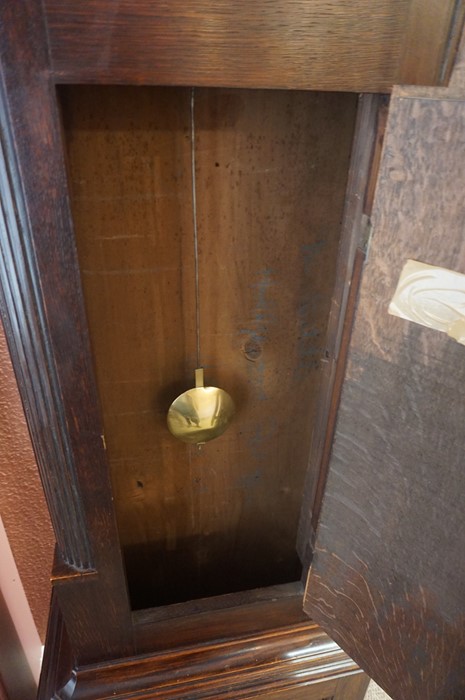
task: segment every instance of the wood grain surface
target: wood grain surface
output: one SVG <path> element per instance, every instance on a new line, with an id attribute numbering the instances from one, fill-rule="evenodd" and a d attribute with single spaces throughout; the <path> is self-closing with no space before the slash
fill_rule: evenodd
<path id="1" fill-rule="evenodd" d="M 197 89 L 195 98 L 201 354 L 207 382 L 230 391 L 237 405 L 237 418 L 224 436 L 200 449 L 177 442 L 166 429 L 166 410 L 177 394 L 192 386 L 196 357 L 196 326 L 190 168 L 190 90 L 173 88 L 87 88 L 66 88 L 62 99 L 75 225 L 97 373 L 120 532 L 134 605 L 142 607 L 294 580 L 300 576 L 295 543 L 303 480 L 307 463 L 325 333 L 334 278 L 356 103 L 351 95 Z"/>
<path id="2" fill-rule="evenodd" d="M 449 85 L 450 89 L 456 90 L 465 89 L 465 32 L 463 32 L 458 47 L 453 66 L 453 69 Z"/>
<path id="3" fill-rule="evenodd" d="M 196 601 L 190 601 L 189 605 L 177 604 L 137 611 L 133 613 L 135 647 L 138 654 L 173 651 L 181 647 L 188 647 L 198 644 L 206 644 L 258 635 L 290 626 L 300 627 L 310 621 L 302 608 L 303 588 L 300 582 L 280 586 L 271 586 L 239 594 L 229 594 Z M 180 608 L 183 614 L 177 614 Z"/>
<path id="4" fill-rule="evenodd" d="M 58 600 L 54 590 L 52 590 L 46 640 L 43 657 L 39 687 L 37 691 L 37 700 L 49 700 L 67 684 L 72 674 L 74 665 L 76 661 L 72 652 L 63 617 L 58 605 Z"/>
<path id="5" fill-rule="evenodd" d="M 389 91 L 396 82 L 435 84 L 441 79 L 444 65 L 453 48 L 450 31 L 456 5 L 464 6 L 462 0 L 313 0 L 262 0 L 258 2 L 218 0 L 197 0 L 186 3 L 181 0 L 173 0 L 155 3 L 150 0 L 120 0 L 117 4 L 108 0 L 89 0 L 82 4 L 72 0 L 45 0 L 54 75 L 58 81 L 80 83 L 118 83 L 252 87 L 375 92 Z"/>
<path id="6" fill-rule="evenodd" d="M 389 315 L 386 311 L 405 260 L 410 258 L 465 273 L 464 201 L 465 165 L 465 100 L 431 90 L 422 96 L 420 90 L 404 88 L 393 95 L 373 217 L 373 235 L 355 323 L 317 543 L 306 594 L 305 607 L 393 698 L 448 700 L 465 696 L 463 657 L 465 651 L 464 612 L 465 579 L 463 497 L 465 349 L 447 336 Z"/>
<path id="7" fill-rule="evenodd" d="M 205 644 L 196 641 L 184 648 L 115 661 L 111 664 L 102 664 L 76 669 L 75 675 L 76 683 L 72 696 L 73 700 L 97 700 L 111 697 L 117 700 L 151 698 L 181 700 L 244 700 L 255 697 L 292 699 L 304 697 L 308 700 L 327 700 L 332 697 L 347 700 L 362 700 L 369 679 L 356 666 L 318 626 L 307 620 L 297 624 L 288 623 L 277 629 L 270 628 L 254 635 L 250 634 L 237 639 L 232 637 Z"/>
<path id="8" fill-rule="evenodd" d="M 303 581 L 307 577 L 327 475 L 329 456 L 332 444 L 340 388 L 344 373 L 346 353 L 342 350 L 349 340 L 351 323 L 350 318 L 353 314 L 357 295 L 353 288 L 359 277 L 362 252 L 366 245 L 369 229 L 367 193 L 371 191 L 371 182 L 377 178 L 379 164 L 378 159 L 382 138 L 379 127 L 386 109 L 387 96 L 364 94 L 359 99 L 346 194 L 337 263 L 336 279 L 331 304 L 325 342 L 325 352 L 309 460 L 309 466 L 306 474 L 298 532 L 297 544 L 299 555 L 303 564 Z"/>
<path id="9" fill-rule="evenodd" d="M 465 2 L 461 0 L 454 0 L 447 2 L 440 0 L 410 0 L 409 10 L 405 26 L 405 31 L 398 73 L 395 80 L 396 84 L 438 85 L 447 83 L 451 71 L 458 42 L 462 33 L 465 11 Z"/>
<path id="10" fill-rule="evenodd" d="M 349 657 L 314 623 L 309 620 L 302 610 L 302 591 L 296 583 L 284 593 L 274 589 L 274 599 L 258 600 L 265 592 L 255 592 L 256 601 L 221 609 L 193 612 L 183 620 L 158 620 L 160 611 L 153 610 L 135 613 L 134 626 L 138 655 L 90 665 L 73 665 L 56 597 L 52 599 L 51 613 L 38 700 L 49 700 L 52 696 L 65 700 L 103 700 L 110 697 L 123 699 L 166 698 L 189 700 L 208 700 L 261 697 L 267 700 L 362 700 L 368 680 Z"/>

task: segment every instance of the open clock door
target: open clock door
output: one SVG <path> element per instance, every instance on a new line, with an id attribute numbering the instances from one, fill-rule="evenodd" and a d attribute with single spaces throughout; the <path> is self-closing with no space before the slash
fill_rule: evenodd
<path id="1" fill-rule="evenodd" d="M 364 271 L 348 356 L 326 488 L 306 591 L 305 610 L 396 700 L 451 700 L 465 697 L 465 406 L 465 347 L 443 333 L 388 314 L 388 308 L 406 260 L 411 259 L 465 273 L 465 90 L 453 82 L 448 89 L 397 88 L 392 96 L 372 220 L 373 232 Z M 463 290 L 456 295 L 465 311 Z"/>

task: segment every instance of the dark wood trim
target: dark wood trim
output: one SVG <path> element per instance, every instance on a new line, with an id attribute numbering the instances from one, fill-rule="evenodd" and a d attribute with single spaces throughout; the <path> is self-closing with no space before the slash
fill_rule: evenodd
<path id="1" fill-rule="evenodd" d="M 326 480 L 328 449 L 328 442 L 333 429 L 334 411 L 337 404 L 337 382 L 345 361 L 341 354 L 346 314 L 350 312 L 349 298 L 355 299 L 351 290 L 357 249 L 364 247 L 369 233 L 369 221 L 365 211 L 366 195 L 370 181 L 374 178 L 374 158 L 379 150 L 379 115 L 385 112 L 387 105 L 387 96 L 362 95 L 359 103 L 347 190 L 336 276 L 336 284 L 332 300 L 327 333 L 325 358 L 323 358 L 319 408 L 316 420 L 309 462 L 308 474 L 305 486 L 297 543 L 299 554 L 303 563 L 303 581 L 306 577 L 311 558 L 316 526 L 320 509 L 323 486 Z"/>
<path id="2" fill-rule="evenodd" d="M 387 121 L 389 108 L 389 99 L 387 98 L 380 98 L 376 118 L 376 133 L 373 140 L 372 149 L 363 205 L 363 214 L 370 219 L 372 213 L 373 203 L 377 184 L 383 144 Z"/>
<path id="3" fill-rule="evenodd" d="M 199 698 L 220 700 L 258 697 L 269 692 L 290 691 L 296 693 L 302 688 L 359 673 L 359 669 L 319 627 L 309 621 L 299 625 L 293 625 L 255 635 L 211 644 L 197 644 L 170 652 L 165 652 L 76 669 L 76 685 L 71 696 L 65 689 L 54 696 L 61 699 L 96 700 L 111 697 L 115 700 L 153 698 L 180 700 Z"/>
<path id="4" fill-rule="evenodd" d="M 8 342 L 58 544 L 61 583 L 58 594 L 70 637 L 81 662 L 99 659 L 102 653 L 109 656 L 132 653 L 131 620 L 113 507 L 96 392 L 69 205 L 55 89 L 48 68 L 47 40 L 39 3 L 34 0 L 21 0 L 17 3 L 2 3 L 0 11 L 1 80 L 0 88 L 3 107 L 1 114 L 0 185 L 1 191 L 0 304 Z M 90 570 L 98 572 L 74 585 L 75 575 Z M 64 566 L 69 568 L 69 586 L 63 576 Z"/>
<path id="5" fill-rule="evenodd" d="M 133 614 L 136 653 L 162 652 L 201 643 L 210 644 L 222 640 L 267 632 L 291 625 L 301 625 L 309 621 L 302 608 L 303 595 L 301 584 L 293 584 L 294 592 L 289 595 L 287 590 L 275 591 L 275 596 L 269 599 L 241 601 L 229 608 L 226 602 L 223 608 L 208 609 L 208 605 L 196 611 L 192 610 L 179 617 L 168 617 L 163 614 L 163 608 L 137 612 Z"/>
<path id="6" fill-rule="evenodd" d="M 240 603 L 234 608 L 193 613 L 181 619 L 157 619 L 156 611 L 141 611 L 134 615 L 138 652 L 137 656 L 83 666 L 75 663 L 56 595 L 52 601 L 38 700 L 103 700 L 109 697 L 120 699 L 172 698 L 176 700 L 252 698 L 273 693 L 292 693 L 292 697 L 322 700 L 329 697 L 361 699 L 368 681 L 351 659 L 313 622 L 302 612 L 302 594 L 298 584 L 293 584 L 293 590 L 275 591 L 277 598 L 246 604 Z"/>
<path id="7" fill-rule="evenodd" d="M 88 0 L 84 4 L 71 0 L 45 0 L 54 77 L 61 83 L 153 84 L 326 90 L 364 92 L 388 92 L 399 79 L 408 83 L 437 84 L 450 43 L 450 25 L 457 0 L 415 0 L 400 2 L 355 0 L 350 3 L 338 3 L 328 0 L 297 1 L 285 4 L 271 0 L 248 1 L 194 0 L 187 4 L 181 0 L 172 0 L 168 3 L 154 3 L 150 0 L 122 0 L 116 4 L 108 0 Z M 421 60 L 419 68 L 416 58 L 419 53 Z"/>
<path id="8" fill-rule="evenodd" d="M 74 666 L 73 657 L 62 614 L 58 606 L 57 596 L 52 592 L 45 647 L 40 680 L 37 696 L 39 700 L 49 700 L 55 696 L 56 691 L 66 688 L 66 692 L 71 695 L 75 685 Z"/>
<path id="9" fill-rule="evenodd" d="M 340 346 L 335 371 L 333 389 L 331 397 L 320 466 L 316 488 L 311 524 L 312 532 L 316 533 L 319 521 L 324 492 L 328 475 L 329 464 L 339 406 L 346 366 L 350 340 L 357 302 L 365 255 L 364 251 L 357 249 L 355 256 L 354 264 L 346 310 L 345 313 Z"/>
<path id="10" fill-rule="evenodd" d="M 287 598 L 302 597 L 304 591 L 301 581 L 291 583 L 269 586 L 262 588 L 237 592 L 168 605 L 156 608 L 135 611 L 132 616 L 136 625 L 159 622 L 167 620 L 173 620 L 180 617 L 186 617 L 190 615 L 228 609 L 263 602 L 281 602 Z"/>
<path id="11" fill-rule="evenodd" d="M 449 33 L 440 76 L 439 77 L 439 83 L 442 85 L 448 85 L 455 68 L 457 56 L 459 51 L 465 25 L 465 2 L 462 0 L 456 0 L 455 7 L 451 17 Z"/>
<path id="12" fill-rule="evenodd" d="M 465 32 L 463 32 L 457 43 L 457 50 L 454 57 L 453 66 L 448 84 L 451 90 L 459 90 L 465 86 Z"/>
<path id="13" fill-rule="evenodd" d="M 72 447 L 66 424 L 60 385 L 47 326 L 47 311 L 41 288 L 40 273 L 34 245 L 34 224 L 38 235 L 43 235 L 48 224 L 46 212 L 38 212 L 38 204 L 45 191 L 56 192 L 60 187 L 55 179 L 60 173 L 46 172 L 38 158 L 49 157 L 60 146 L 55 142 L 46 144 L 45 140 L 53 136 L 51 114 L 46 112 L 52 103 L 51 87 L 43 76 L 47 66 L 44 35 L 40 14 L 28 6 L 22 14 L 10 4 L 2 7 L 2 80 L 0 86 L 0 97 L 3 107 L 0 113 L 1 142 L 0 149 L 1 236 L 0 243 L 0 302 L 5 330 L 26 413 L 44 489 L 58 544 L 66 563 L 78 569 L 93 568 L 90 546 Z M 27 170 L 40 180 L 41 193 L 37 192 L 28 201 L 27 184 L 23 179 Z M 19 59 L 17 38 L 33 36 Z M 55 196 L 49 206 L 59 205 Z M 34 139 L 38 149 L 34 153 Z M 24 115 L 30 114 L 30 122 Z M 35 113 L 31 114 L 33 103 Z"/>

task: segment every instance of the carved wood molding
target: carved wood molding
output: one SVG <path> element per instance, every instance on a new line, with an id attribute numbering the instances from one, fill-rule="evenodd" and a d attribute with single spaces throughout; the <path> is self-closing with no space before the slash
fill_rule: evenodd
<path id="1" fill-rule="evenodd" d="M 7 337 L 58 545 L 54 576 L 60 605 L 74 652 L 81 663 L 133 653 L 130 614 L 102 434 L 102 427 L 93 369 L 67 190 L 67 182 L 56 93 L 48 67 L 48 49 L 41 5 L 34 0 L 21 0 L 16 4 L 3 3 L 0 7 L 1 144 L 0 184 L 1 194 L 0 302 Z"/>
<path id="2" fill-rule="evenodd" d="M 67 684 L 70 677 L 73 677 L 73 660 L 70 646 L 63 618 L 57 602 L 57 598 L 52 588 L 52 595 L 47 630 L 47 638 L 45 647 L 39 686 L 37 694 L 38 700 L 49 700 L 55 697 L 55 690 L 60 689 Z"/>
<path id="3" fill-rule="evenodd" d="M 23 62 L 25 71 L 33 65 L 40 91 L 44 92 L 43 66 L 38 63 L 43 57 L 37 48 L 38 39 L 31 43 L 28 56 L 16 58 L 13 47 L 15 23 L 2 16 L 3 33 L 2 80 L 0 87 L 1 112 L 0 175 L 1 218 L 0 223 L 0 304 L 6 334 L 48 505 L 58 544 L 64 559 L 69 565 L 81 569 L 92 568 L 90 547 L 80 494 L 73 452 L 65 419 L 61 391 L 50 341 L 46 307 L 43 300 L 40 277 L 33 239 L 33 227 L 39 236 L 43 234 L 40 228 L 44 222 L 37 221 L 23 188 L 24 173 L 34 168 L 33 144 L 27 143 L 28 133 L 24 125 L 26 117 L 17 113 L 25 106 L 25 92 L 19 91 L 17 83 L 13 84 L 11 65 L 13 61 Z M 26 13 L 23 20 L 24 30 L 36 27 L 37 19 Z M 41 181 L 36 196 L 36 202 L 54 182 Z M 40 157 L 46 157 L 48 144 L 44 144 Z M 8 15 L 8 8 L 4 7 L 1 15 Z"/>
<path id="4" fill-rule="evenodd" d="M 110 696 L 116 700 L 151 698 L 182 700 L 198 698 L 220 700 L 258 697 L 264 693 L 291 690 L 295 692 L 307 687 L 361 672 L 353 662 L 314 622 L 309 622 L 264 632 L 258 635 L 204 645 L 197 644 L 180 650 L 124 659 L 113 663 L 101 664 L 76 669 L 65 686 L 53 696 L 58 700 L 101 700 Z M 321 697 L 326 696 L 322 687 Z"/>

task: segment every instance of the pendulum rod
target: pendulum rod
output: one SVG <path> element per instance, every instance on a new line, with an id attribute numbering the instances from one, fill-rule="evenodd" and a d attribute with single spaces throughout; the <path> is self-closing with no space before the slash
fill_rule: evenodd
<path id="1" fill-rule="evenodd" d="M 195 280 L 195 296 L 196 318 L 196 351 L 197 355 L 196 362 L 196 367 L 200 368 L 201 364 L 200 341 L 200 299 L 199 276 L 199 262 L 198 239 L 197 205 L 196 188 L 196 155 L 195 151 L 196 145 L 195 118 L 195 88 L 191 87 L 190 114 L 191 140 L 191 172 L 192 194 L 192 216 L 193 226 L 194 248 Z"/>
<path id="2" fill-rule="evenodd" d="M 196 186 L 195 90 L 192 86 L 190 105 L 191 155 L 192 209 L 194 240 L 196 325 L 197 357 L 197 363 L 195 371 L 195 387 L 184 392 L 173 401 L 168 411 L 167 421 L 169 430 L 175 437 L 184 442 L 195 444 L 200 448 L 206 442 L 222 435 L 228 426 L 233 417 L 235 410 L 234 402 L 228 393 L 222 389 L 214 386 L 204 387 L 203 369 L 201 365 L 200 329 L 200 296 L 198 234 Z"/>

